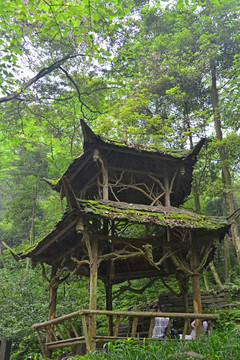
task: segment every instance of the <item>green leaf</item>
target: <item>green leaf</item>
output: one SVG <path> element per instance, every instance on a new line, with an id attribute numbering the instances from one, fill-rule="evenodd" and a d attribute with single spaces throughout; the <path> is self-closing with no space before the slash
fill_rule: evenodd
<path id="1" fill-rule="evenodd" d="M 184 4 L 183 0 L 177 0 L 177 9 L 178 9 L 182 8 Z"/>
<path id="2" fill-rule="evenodd" d="M 82 43 L 83 41 L 83 37 L 79 36 L 77 38 L 77 43 Z"/>

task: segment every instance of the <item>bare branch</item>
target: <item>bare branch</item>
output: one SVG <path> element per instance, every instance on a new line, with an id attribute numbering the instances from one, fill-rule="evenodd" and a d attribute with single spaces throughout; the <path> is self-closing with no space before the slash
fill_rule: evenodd
<path id="1" fill-rule="evenodd" d="M 71 54 L 67 55 L 61 59 L 55 62 L 49 66 L 39 71 L 36 76 L 35 76 L 31 79 L 21 86 L 21 88 L 16 91 L 15 91 L 4 97 L 0 98 L 0 103 L 2 103 L 10 101 L 14 99 L 23 100 L 19 97 L 25 92 L 25 90 L 40 79 L 44 77 L 49 74 L 55 70 L 60 68 L 60 66 L 68 60 L 74 58 L 81 56 L 86 56 L 82 54 L 70 55 Z"/>
<path id="2" fill-rule="evenodd" d="M 88 106 L 85 104 L 81 98 L 81 94 L 78 86 L 71 76 L 69 75 L 67 71 L 60 66 L 59 67 L 59 68 L 66 76 L 72 83 L 76 89 L 77 90 L 79 102 L 81 103 L 81 110 L 84 116 L 83 107 L 83 106 L 87 108 L 90 112 L 95 113 L 101 114 L 101 112 L 94 110 L 93 110 Z"/>

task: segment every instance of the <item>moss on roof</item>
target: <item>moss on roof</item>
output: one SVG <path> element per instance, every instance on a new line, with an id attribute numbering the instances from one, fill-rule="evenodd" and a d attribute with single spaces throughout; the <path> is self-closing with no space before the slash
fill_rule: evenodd
<path id="1" fill-rule="evenodd" d="M 210 218 L 172 207 L 151 207 L 133 204 L 110 202 L 87 200 L 79 200 L 80 207 L 84 213 L 89 213 L 113 220 L 123 220 L 138 223 L 151 223 L 171 228 L 175 227 L 188 228 L 198 228 L 210 230 L 216 230 L 227 226 L 227 222 L 225 218 Z"/>
<path id="2" fill-rule="evenodd" d="M 127 148 L 136 150 L 137 151 L 143 151 L 153 153 L 159 153 L 165 155 L 169 155 L 178 158 L 185 157 L 189 154 L 189 150 L 185 149 L 179 149 L 160 147 L 154 147 L 147 145 L 124 141 L 120 141 L 112 140 L 101 137 L 101 140 L 106 144 L 113 145 L 119 147 Z"/>

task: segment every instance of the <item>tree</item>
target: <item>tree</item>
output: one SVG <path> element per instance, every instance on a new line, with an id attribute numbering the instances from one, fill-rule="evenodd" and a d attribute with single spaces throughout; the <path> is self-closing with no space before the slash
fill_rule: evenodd
<path id="1" fill-rule="evenodd" d="M 155 139 L 162 142 L 161 134 L 165 134 L 165 140 L 169 136 L 168 142 L 180 147 L 188 141 L 191 147 L 196 137 L 209 133 L 214 124 L 217 139 L 207 145 L 218 150 L 223 178 L 222 194 L 226 195 L 226 203 L 228 208 L 224 215 L 234 213 L 234 200 L 232 182 L 233 171 L 237 170 L 227 159 L 226 153 L 228 153 L 232 144 L 226 140 L 232 138 L 240 140 L 236 132 L 238 120 L 235 115 L 235 121 L 227 119 L 227 123 L 235 124 L 233 133 L 224 138 L 222 130 L 226 125 L 221 113 L 224 109 L 220 107 L 219 101 L 226 85 L 239 77 L 236 71 L 236 59 L 238 59 L 240 47 L 239 38 L 239 4 L 235 1 L 225 1 L 220 4 L 207 3 L 204 7 L 175 9 L 173 5 L 163 11 L 158 5 L 145 6 L 139 13 L 141 20 L 137 31 L 134 24 L 134 39 L 129 40 L 129 50 L 132 54 L 131 64 L 132 68 L 132 74 L 126 73 L 125 82 L 128 86 L 129 92 L 127 96 L 123 95 L 116 109 L 115 116 L 130 127 L 130 136 L 134 136 L 134 131 L 142 134 L 142 142 L 149 126 L 152 138 L 155 130 L 158 135 Z M 195 210 L 200 212 L 199 189 L 202 176 L 198 179 L 194 178 Z M 239 262 L 239 240 L 235 224 L 232 231 L 236 253 Z M 171 131 L 166 131 L 166 118 L 168 126 L 175 132 L 177 138 L 173 137 Z M 235 150 L 234 157 L 238 157 L 238 148 L 231 148 Z M 135 128 L 132 128 L 132 117 L 135 122 Z M 150 126 L 151 122 L 156 126 Z"/>

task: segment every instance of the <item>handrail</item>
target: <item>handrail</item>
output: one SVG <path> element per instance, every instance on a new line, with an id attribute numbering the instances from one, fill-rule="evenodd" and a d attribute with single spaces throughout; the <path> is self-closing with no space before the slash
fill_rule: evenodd
<path id="1" fill-rule="evenodd" d="M 49 325 L 53 325 L 68 319 L 74 317 L 81 315 L 86 315 L 90 317 L 94 315 L 100 315 L 117 316 L 130 317 L 134 316 L 145 317 L 159 317 L 159 312 L 146 312 L 124 311 L 120 311 L 100 310 L 79 310 L 79 311 L 68 314 L 45 322 L 32 325 L 35 329 Z M 187 313 L 179 313 L 161 312 L 161 317 L 165 317 L 191 319 L 214 320 L 219 319 L 219 314 L 209 314 Z"/>
<path id="2" fill-rule="evenodd" d="M 169 318 L 169 320 L 166 334 L 169 335 L 172 319 L 177 318 L 184 319 L 183 335 L 182 338 L 184 339 L 187 332 L 190 319 L 211 320 L 213 321 L 219 318 L 219 314 L 206 314 L 188 313 L 150 312 L 128 311 L 93 310 L 80 310 L 42 323 L 34 324 L 33 327 L 37 333 L 38 339 L 44 356 L 47 356 L 47 351 L 52 349 L 85 343 L 87 351 L 95 349 L 97 342 L 107 342 L 130 337 L 132 338 L 136 338 L 137 332 L 137 327 L 139 318 L 149 318 L 150 320 L 149 329 L 145 338 L 147 339 L 151 339 L 154 325 L 154 318 L 159 316 Z M 102 335 L 90 336 L 89 329 L 89 322 L 87 322 L 87 318 L 101 316 L 103 315 L 110 317 L 115 318 L 115 326 L 112 335 L 108 328 L 108 335 Z M 127 335 L 121 334 L 119 337 L 119 332 L 120 318 L 132 318 L 131 327 Z M 79 335 L 79 331 L 77 325 L 73 323 L 74 318 L 77 318 L 81 316 L 82 335 Z M 41 334 L 43 330 L 47 333 L 44 341 Z"/>

